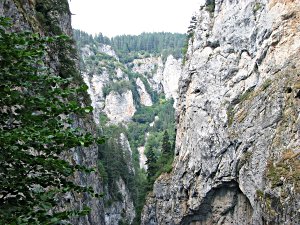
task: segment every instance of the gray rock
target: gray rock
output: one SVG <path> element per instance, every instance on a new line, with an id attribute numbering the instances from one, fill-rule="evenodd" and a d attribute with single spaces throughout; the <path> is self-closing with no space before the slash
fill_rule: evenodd
<path id="1" fill-rule="evenodd" d="M 299 19 L 300 15 L 300 3 L 296 1 L 251 0 L 245 1 L 231 1 L 215 0 L 215 12 L 208 12 L 204 5 L 197 14 L 186 57 L 186 61 L 179 83 L 179 93 L 177 113 L 176 155 L 171 173 L 162 175 L 155 182 L 153 191 L 148 197 L 142 215 L 142 224 L 193 224 L 197 225 L 212 224 L 251 224 L 255 225 L 270 224 L 300 224 L 299 204 L 300 200 L 299 177 L 299 164 L 300 140 L 299 119 L 300 103 L 297 97 L 300 67 L 299 59 L 300 41 Z"/>

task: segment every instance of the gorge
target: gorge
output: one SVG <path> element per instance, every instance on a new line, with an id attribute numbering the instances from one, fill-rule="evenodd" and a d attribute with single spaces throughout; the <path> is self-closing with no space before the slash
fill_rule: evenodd
<path id="1" fill-rule="evenodd" d="M 59 76 L 66 74 L 75 83 L 86 84 L 87 91 L 77 97 L 83 106 L 92 106 L 94 111 L 85 116 L 75 115 L 73 125 L 97 136 L 105 136 L 105 143 L 94 143 L 73 148 L 62 156 L 73 164 L 94 168 L 92 173 L 77 172 L 70 177 L 75 183 L 92 188 L 103 196 L 96 198 L 85 192 L 81 194 L 70 192 L 63 194 L 58 208 L 81 209 L 87 206 L 91 209 L 88 214 L 70 219 L 71 224 L 109 225 L 128 224 L 157 225 L 208 225 L 212 224 L 259 225 L 300 225 L 300 16 L 300 2 L 296 0 L 208 0 L 202 1 L 192 18 L 187 34 L 159 32 L 136 35 L 121 35 L 111 38 L 99 34 L 94 36 L 71 27 L 71 13 L 67 0 L 0 0 L 0 16 L 11 18 L 13 25 L 9 32 L 29 31 L 48 37 L 64 34 L 74 38 L 70 47 L 50 45 L 44 61 Z"/>

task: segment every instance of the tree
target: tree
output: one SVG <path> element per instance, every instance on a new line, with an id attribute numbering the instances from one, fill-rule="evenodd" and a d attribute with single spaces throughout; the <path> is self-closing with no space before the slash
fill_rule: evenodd
<path id="1" fill-rule="evenodd" d="M 163 136 L 162 147 L 162 157 L 164 157 L 168 159 L 172 155 L 172 151 L 171 146 L 169 139 L 169 135 L 166 129 Z"/>
<path id="2" fill-rule="evenodd" d="M 148 166 L 147 171 L 147 175 L 148 181 L 151 185 L 154 182 L 156 173 L 157 171 L 157 167 L 156 162 L 157 164 L 157 159 L 155 154 L 151 146 L 146 154 L 147 159 L 146 164 Z"/>
<path id="3" fill-rule="evenodd" d="M 84 215 L 89 212 L 89 208 L 84 208 L 80 211 L 72 210 L 56 210 L 59 203 L 59 196 L 67 192 L 93 192 L 90 188 L 77 185 L 69 179 L 77 171 L 91 171 L 83 167 L 62 159 L 61 155 L 66 153 L 69 149 L 79 146 L 87 146 L 94 142 L 92 135 L 74 127 L 72 118 L 91 111 L 90 107 L 81 107 L 76 97 L 81 95 L 86 91 L 86 87 L 77 87 L 67 73 L 63 78 L 54 73 L 45 62 L 47 55 L 47 50 L 61 42 L 68 46 L 69 38 L 65 36 L 50 38 L 43 38 L 38 35 L 27 32 L 18 33 L 9 31 L 10 23 L 9 19 L 0 17 L 0 114 L 0 203 L 0 224 L 57 224 L 61 221 L 76 215 Z M 63 65 L 66 67 L 75 65 Z"/>

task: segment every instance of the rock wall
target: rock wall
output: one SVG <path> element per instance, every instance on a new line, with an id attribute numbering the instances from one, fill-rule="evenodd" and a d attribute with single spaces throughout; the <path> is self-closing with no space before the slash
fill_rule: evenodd
<path id="1" fill-rule="evenodd" d="M 164 63 L 161 57 L 154 57 L 154 56 L 146 58 L 140 59 L 135 59 L 133 62 L 133 71 L 141 74 L 145 76 L 151 86 L 152 89 L 160 93 L 163 92 L 167 99 L 174 98 L 172 99 L 176 100 L 178 96 L 177 90 L 178 92 L 178 83 L 182 69 L 182 59 L 176 59 L 171 55 L 169 55 L 166 60 Z"/>
<path id="2" fill-rule="evenodd" d="M 188 224 L 192 225 L 217 224 L 251 224 L 255 225 L 272 224 L 288 224 L 295 225 L 300 223 L 299 203 L 300 199 L 299 178 L 300 164 L 299 160 L 300 148 L 300 40 L 300 2 L 295 0 L 254 0 L 240 1 L 218 0 L 214 1 L 206 0 L 202 4 L 193 21 L 192 27 L 189 31 L 189 43 L 184 70 L 179 83 L 179 96 L 177 114 L 176 156 L 171 173 L 160 176 L 154 185 L 153 191 L 148 197 L 142 215 L 142 224 Z"/>
<path id="3" fill-rule="evenodd" d="M 125 124 L 130 121 L 136 110 L 136 107 L 134 103 L 133 95 L 131 90 L 116 91 L 112 90 L 104 94 L 106 86 L 112 85 L 119 82 L 127 81 L 129 80 L 128 76 L 124 71 L 125 66 L 121 64 L 115 52 L 111 46 L 98 43 L 96 44 L 83 46 L 80 50 L 81 56 L 83 61 L 84 71 L 82 74 L 84 82 L 88 85 L 88 93 L 91 99 L 91 104 L 93 107 L 93 115 L 95 123 L 100 127 L 98 128 L 105 130 L 105 125 L 116 124 Z M 104 199 L 104 210 L 103 214 L 105 221 L 102 223 L 108 225 L 112 224 L 127 223 L 131 224 L 136 215 L 132 197 L 130 192 L 124 181 L 121 177 L 116 177 L 115 176 L 117 191 L 121 199 L 116 199 L 111 195 L 107 185 L 103 185 L 105 195 Z M 135 173 L 133 163 L 131 147 L 125 134 L 121 133 L 116 141 L 121 146 L 119 154 L 129 155 L 128 156 L 126 163 L 130 172 Z M 143 83 L 139 83 L 141 99 L 141 104 L 149 104 L 149 95 L 146 91 Z M 104 114 L 109 118 L 108 124 L 101 123 L 99 117 Z M 102 53 L 105 57 L 95 60 L 91 63 L 90 59 Z"/>
<path id="4" fill-rule="evenodd" d="M 141 105 L 148 106 L 152 106 L 153 104 L 150 94 L 147 91 L 144 84 L 140 78 L 138 78 L 137 77 L 136 82 L 137 85 L 140 98 L 140 101 Z"/>
<path id="5" fill-rule="evenodd" d="M 129 90 L 125 92 L 120 94 L 116 92 L 112 92 L 106 97 L 105 102 L 105 106 L 104 111 L 110 120 L 114 123 L 128 122 L 132 117 L 134 114 L 136 110 L 133 100 L 132 92 Z"/>
<path id="6" fill-rule="evenodd" d="M 176 101 L 176 100 L 178 96 L 178 84 L 180 77 L 182 69 L 182 60 L 180 59 L 175 59 L 171 54 L 167 59 L 164 69 L 162 77 L 163 77 L 162 82 L 163 90 L 167 99 L 172 98 Z"/>

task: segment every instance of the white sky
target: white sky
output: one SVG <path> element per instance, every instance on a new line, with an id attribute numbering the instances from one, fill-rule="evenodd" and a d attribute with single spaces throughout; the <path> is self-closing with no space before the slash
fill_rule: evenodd
<path id="1" fill-rule="evenodd" d="M 79 29 L 87 32 L 93 34 L 101 32 L 105 35 L 110 37 L 123 34 L 139 34 L 143 32 L 157 32 L 161 31 L 186 33 L 192 14 L 199 9 L 200 4 L 204 0 L 71 0 L 70 2 L 71 12 L 76 15 L 72 16 L 72 22 L 73 28 Z"/>

